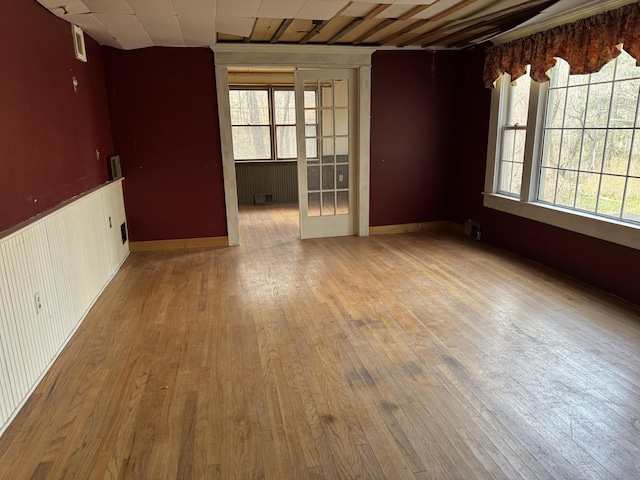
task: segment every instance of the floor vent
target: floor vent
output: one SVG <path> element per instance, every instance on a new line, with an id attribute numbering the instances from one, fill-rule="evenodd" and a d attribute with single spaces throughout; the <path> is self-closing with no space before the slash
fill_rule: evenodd
<path id="1" fill-rule="evenodd" d="M 263 193 L 257 194 L 258 193 L 254 194 L 254 204 L 257 205 L 261 205 L 272 204 L 273 202 L 273 194 L 267 193 Z"/>

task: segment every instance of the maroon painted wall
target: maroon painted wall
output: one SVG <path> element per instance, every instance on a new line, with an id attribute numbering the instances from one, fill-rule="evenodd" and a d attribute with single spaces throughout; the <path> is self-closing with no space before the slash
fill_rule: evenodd
<path id="1" fill-rule="evenodd" d="M 108 180 L 106 158 L 113 153 L 101 50 L 98 44 L 85 35 L 88 58 L 88 64 L 75 60 L 70 24 L 54 16 L 33 0 L 3 0 L 0 4 L 0 63 L 2 67 L 0 80 L 0 231 L 6 230 L 34 216 Z M 79 84 L 77 94 L 73 91 L 72 76 L 77 76 Z M 96 150 L 100 151 L 100 158 L 96 159 Z"/>
<path id="2" fill-rule="evenodd" d="M 105 47 L 103 51 L 105 61 L 114 144 L 121 159 L 122 170 L 125 177 L 125 197 L 130 239 L 136 241 L 226 236 L 226 224 L 220 144 L 215 87 L 213 51 L 203 48 L 150 48 L 131 51 L 123 51 Z"/>
<path id="3" fill-rule="evenodd" d="M 374 226 L 422 222 L 447 219 L 449 215 L 448 195 L 446 182 L 449 157 L 444 151 L 448 113 L 440 90 L 441 82 L 437 68 L 437 54 L 424 51 L 377 51 L 372 59 L 370 225 Z"/>
<path id="4" fill-rule="evenodd" d="M 459 223 L 469 218 L 481 222 L 484 240 L 526 256 L 592 285 L 631 301 L 640 305 L 640 251 L 483 207 L 481 193 L 484 187 L 487 142 L 491 92 L 483 87 L 482 78 L 484 55 L 482 47 L 471 50 L 443 54 L 444 62 L 440 66 L 447 74 L 452 89 L 448 94 L 452 105 L 464 106 L 467 122 L 454 122 L 450 125 L 448 143 L 460 167 L 452 170 L 449 183 L 451 194 L 451 218 Z"/>

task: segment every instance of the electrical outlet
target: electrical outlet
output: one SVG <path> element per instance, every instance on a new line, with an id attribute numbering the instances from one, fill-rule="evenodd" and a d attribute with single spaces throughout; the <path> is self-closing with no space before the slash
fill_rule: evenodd
<path id="1" fill-rule="evenodd" d="M 37 292 L 34 294 L 34 298 L 36 307 L 36 313 L 38 314 L 41 312 L 42 308 L 42 301 L 41 296 L 39 292 Z"/>

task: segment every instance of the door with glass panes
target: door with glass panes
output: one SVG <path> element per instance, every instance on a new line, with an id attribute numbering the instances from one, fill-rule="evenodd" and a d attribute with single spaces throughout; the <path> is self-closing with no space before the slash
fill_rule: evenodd
<path id="1" fill-rule="evenodd" d="M 356 231 L 356 186 L 355 123 L 356 119 L 355 88 L 355 72 L 351 69 L 335 70 L 297 70 L 295 81 L 297 127 L 298 171 L 301 238 L 312 238 L 353 235 Z"/>

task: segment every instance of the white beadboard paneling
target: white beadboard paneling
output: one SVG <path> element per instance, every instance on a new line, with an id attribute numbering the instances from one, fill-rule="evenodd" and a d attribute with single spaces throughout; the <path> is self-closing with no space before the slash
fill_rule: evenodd
<path id="1" fill-rule="evenodd" d="M 35 388 L 111 278 L 128 255 L 128 242 L 121 242 L 120 226 L 125 220 L 121 180 L 106 185 L 86 195 L 0 240 L 0 435 Z M 35 298 L 36 291 L 40 294 L 42 308 L 38 309 Z"/>

